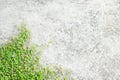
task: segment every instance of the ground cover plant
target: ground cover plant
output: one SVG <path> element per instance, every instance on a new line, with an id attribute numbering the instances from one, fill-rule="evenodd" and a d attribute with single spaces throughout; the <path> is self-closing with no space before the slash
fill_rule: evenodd
<path id="1" fill-rule="evenodd" d="M 24 24 L 22 24 L 18 31 L 19 31 L 18 35 L 15 37 L 11 39 L 5 44 L 3 44 L 0 48 L 0 80 L 68 80 L 68 77 L 61 72 L 60 74 L 60 70 L 56 69 L 51 69 L 48 67 L 44 67 L 37 61 L 39 61 L 39 57 L 33 56 L 34 52 L 35 54 L 36 49 L 32 47 L 29 46 L 29 43 L 25 42 L 28 41 L 30 38 L 30 33 L 26 27 L 26 25 Z"/>

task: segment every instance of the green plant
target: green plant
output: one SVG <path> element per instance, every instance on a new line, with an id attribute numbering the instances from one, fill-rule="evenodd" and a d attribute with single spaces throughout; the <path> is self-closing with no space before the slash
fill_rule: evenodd
<path id="1" fill-rule="evenodd" d="M 30 33 L 27 29 L 25 24 L 23 24 L 19 29 L 19 34 L 15 37 L 13 38 L 5 44 L 0 47 L 0 80 L 65 80 L 67 79 L 66 76 L 61 77 L 61 74 L 58 74 L 58 71 L 55 69 L 51 69 L 48 67 L 44 67 L 38 62 L 39 57 L 33 56 L 33 55 L 35 52 L 36 51 L 35 48 L 29 46 L 29 43 L 25 42 L 28 41 L 30 38 Z"/>

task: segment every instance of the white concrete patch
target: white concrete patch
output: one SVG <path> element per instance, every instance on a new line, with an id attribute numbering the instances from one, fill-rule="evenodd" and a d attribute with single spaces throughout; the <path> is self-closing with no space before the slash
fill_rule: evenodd
<path id="1" fill-rule="evenodd" d="M 32 37 L 31 42 L 36 44 L 39 46 L 42 44 L 46 44 L 50 43 L 50 44 L 43 52 L 43 54 L 41 60 L 44 64 L 55 64 L 63 67 L 63 68 L 71 70 L 73 74 L 72 76 L 76 78 L 78 80 L 120 80 L 120 67 L 119 69 L 120 63 L 120 29 L 120 0 L 0 0 L 0 45 L 7 41 L 10 37 L 11 35 L 16 33 L 15 31 L 14 25 L 18 24 L 19 25 L 23 20 L 27 24 L 32 34 Z"/>

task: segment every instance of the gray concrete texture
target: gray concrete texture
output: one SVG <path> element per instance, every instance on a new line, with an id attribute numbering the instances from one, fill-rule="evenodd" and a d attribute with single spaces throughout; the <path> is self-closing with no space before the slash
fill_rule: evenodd
<path id="1" fill-rule="evenodd" d="M 49 46 L 44 49 L 41 58 L 41 62 L 44 64 L 54 64 L 60 66 L 65 69 L 67 69 L 71 71 L 73 77 L 77 80 L 120 80 L 120 0 L 0 0 L 0 45 L 4 43 L 12 36 L 16 34 L 16 29 L 13 25 L 19 25 L 23 21 L 27 24 L 29 29 L 30 29 L 32 35 L 31 42 L 39 46 L 42 44 L 49 44 Z"/>

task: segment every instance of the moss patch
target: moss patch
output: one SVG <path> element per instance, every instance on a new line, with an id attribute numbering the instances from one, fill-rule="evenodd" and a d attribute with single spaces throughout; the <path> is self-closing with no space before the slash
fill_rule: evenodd
<path id="1" fill-rule="evenodd" d="M 54 69 L 50 69 L 49 67 L 42 67 L 42 65 L 38 62 L 39 60 L 39 56 L 38 58 L 34 56 L 33 58 L 33 54 L 35 53 L 35 49 L 32 47 L 28 46 L 29 43 L 26 44 L 28 45 L 25 45 L 27 40 L 31 39 L 30 38 L 30 32 L 27 30 L 26 25 L 23 24 L 19 29 L 19 32 L 17 36 L 13 38 L 5 44 L 0 47 L 0 80 L 67 80 L 66 76 L 62 76 L 62 74 L 58 74 L 58 71 Z M 38 70 L 39 68 L 39 72 Z"/>

